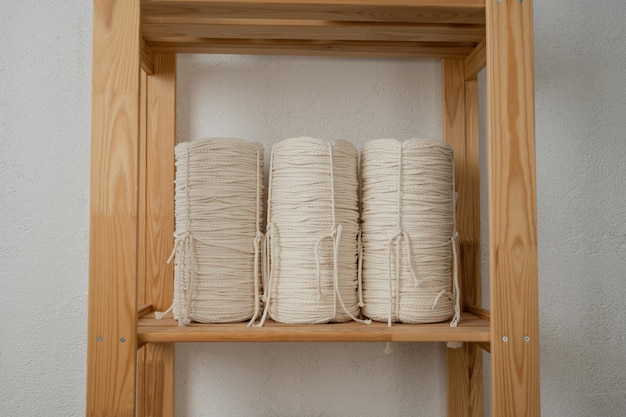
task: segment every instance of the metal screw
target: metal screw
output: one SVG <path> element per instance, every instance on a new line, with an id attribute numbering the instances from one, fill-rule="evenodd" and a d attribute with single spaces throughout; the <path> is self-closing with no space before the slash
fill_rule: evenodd
<path id="1" fill-rule="evenodd" d="M 530 337 L 529 336 L 525 336 L 524 339 L 525 342 L 529 342 L 530 341 Z"/>
<path id="2" fill-rule="evenodd" d="M 504 1 L 502 0 L 497 0 L 498 3 L 502 3 Z"/>
<path id="3" fill-rule="evenodd" d="M 120 340 L 120 342 L 124 343 L 126 340 L 124 337 L 121 337 Z"/>
<path id="4" fill-rule="evenodd" d="M 103 338 L 100 336 L 97 337 L 97 342 L 100 343 L 103 341 Z"/>
<path id="5" fill-rule="evenodd" d="M 503 336 L 502 338 L 503 342 L 508 342 L 508 337 L 507 336 Z"/>

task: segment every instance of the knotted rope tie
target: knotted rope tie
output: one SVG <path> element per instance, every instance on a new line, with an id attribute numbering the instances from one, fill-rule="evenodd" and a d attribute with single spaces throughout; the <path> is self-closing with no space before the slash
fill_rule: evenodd
<path id="1" fill-rule="evenodd" d="M 253 241 L 254 249 L 254 278 L 255 308 L 254 313 L 252 318 L 246 327 L 252 327 L 256 321 L 260 311 L 260 270 L 259 266 L 260 256 L 262 256 L 262 252 L 261 248 L 263 244 L 264 236 L 260 231 L 257 231 L 256 235 Z"/>
<path id="2" fill-rule="evenodd" d="M 395 303 L 396 319 L 399 320 L 398 316 L 399 312 L 400 278 L 401 274 L 400 268 L 401 252 L 401 245 L 404 240 L 407 253 L 407 262 L 409 270 L 414 281 L 415 287 L 419 287 L 421 283 L 416 274 L 413 268 L 411 245 L 409 235 L 401 229 L 397 229 L 395 234 L 388 240 L 388 270 L 389 292 L 389 308 L 388 327 L 392 327 L 393 305 L 392 264 L 392 246 L 396 245 L 395 262 L 396 260 L 395 277 L 396 284 Z"/>
<path id="3" fill-rule="evenodd" d="M 175 259 L 173 258 L 181 259 L 189 265 L 190 275 L 190 279 L 188 283 L 187 300 L 186 307 L 179 321 L 179 328 L 187 325 L 191 322 L 190 315 L 190 308 L 193 283 L 193 278 L 195 275 L 193 238 L 190 232 L 184 229 L 183 231 L 174 233 L 175 242 L 171 253 L 167 260 L 167 264 L 169 264 Z M 169 308 L 162 312 L 155 311 L 155 319 L 160 320 L 166 315 L 171 312 L 173 308 L 173 303 Z M 179 305 L 182 305 L 182 298 L 179 301 Z M 179 297 L 182 297 L 181 293 L 179 291 Z"/>
<path id="4" fill-rule="evenodd" d="M 275 260 L 273 259 L 275 251 L 274 244 L 275 225 L 272 223 L 268 223 L 262 251 L 263 272 L 263 288 L 264 294 L 261 298 L 265 305 L 262 316 L 258 324 L 255 324 L 253 320 L 247 325 L 250 327 L 262 327 L 267 319 L 269 313 L 271 302 L 271 294 L 273 278 L 273 267 Z"/>

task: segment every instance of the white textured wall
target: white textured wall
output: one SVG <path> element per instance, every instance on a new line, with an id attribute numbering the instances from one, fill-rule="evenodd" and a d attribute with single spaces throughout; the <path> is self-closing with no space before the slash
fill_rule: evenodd
<path id="1" fill-rule="evenodd" d="M 0 231 L 0 410 L 0 416 L 84 416 L 85 388 L 90 108 L 91 2 L 82 0 L 0 2 Z M 535 30 L 542 412 L 545 417 L 622 417 L 626 411 L 626 197 L 623 189 L 626 182 L 626 37 L 623 25 L 626 9 L 622 1 L 553 0 L 535 2 Z M 311 58 L 180 57 L 179 138 L 232 135 L 268 142 L 300 134 L 351 139 L 357 142 L 376 137 L 440 136 L 440 66 L 434 62 L 343 60 Z M 382 344 L 219 344 L 211 345 L 180 345 L 177 349 L 177 416 L 322 416 L 445 416 L 443 348 L 439 345 L 396 345 L 393 355 L 382 355 Z"/>

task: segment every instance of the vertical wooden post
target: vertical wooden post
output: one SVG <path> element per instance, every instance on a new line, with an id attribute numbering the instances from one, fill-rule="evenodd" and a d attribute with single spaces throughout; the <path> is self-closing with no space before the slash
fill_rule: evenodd
<path id="1" fill-rule="evenodd" d="M 102 417 L 135 417 L 136 330 L 137 314 L 138 172 L 140 69 L 139 23 L 140 0 L 101 0 L 94 2 L 93 39 L 91 177 L 90 215 L 89 307 L 88 330 L 87 399 L 87 416 Z"/>
<path id="2" fill-rule="evenodd" d="M 158 310 L 164 311 L 173 301 L 173 266 L 165 264 L 173 245 L 174 219 L 174 167 L 176 84 L 176 60 L 174 54 L 154 54 L 153 63 L 153 74 L 147 77 L 146 110 L 146 145 L 145 176 L 139 180 L 145 187 L 145 211 L 142 219 L 145 229 L 144 251 L 145 255 L 144 303 L 151 304 Z M 138 403 L 138 417 L 172 417 L 174 413 L 174 344 L 146 344 L 140 355 Z"/>
<path id="3" fill-rule="evenodd" d="M 533 56 L 532 27 L 532 0 L 486 0 L 487 33 L 488 132 L 489 142 L 489 204 L 491 321 L 492 404 L 494 417 L 535 417 L 540 415 L 539 394 L 539 381 L 536 213 Z"/>
<path id="4" fill-rule="evenodd" d="M 475 305 L 480 297 L 480 260 L 479 184 L 478 145 L 478 137 L 474 135 L 475 125 L 466 119 L 477 117 L 477 90 L 472 82 L 465 82 L 464 61 L 447 59 L 443 63 L 443 97 L 444 139 L 453 146 L 455 153 L 455 177 L 456 189 L 459 194 L 457 205 L 457 221 L 460 238 L 460 276 L 462 292 L 462 310 L 467 310 L 467 305 Z M 465 343 L 460 349 L 447 349 L 448 417 L 479 417 L 483 415 L 482 352 L 476 345 Z"/>

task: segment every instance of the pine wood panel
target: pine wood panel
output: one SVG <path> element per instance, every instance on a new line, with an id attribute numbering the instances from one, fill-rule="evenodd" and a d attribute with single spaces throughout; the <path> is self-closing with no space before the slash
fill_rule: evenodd
<path id="1" fill-rule="evenodd" d="M 257 19 L 261 18 L 278 19 L 301 19 L 351 21 L 383 21 L 416 22 L 485 24 L 484 0 L 312 0 L 277 0 L 270 2 L 257 2 L 241 0 L 196 1 L 180 0 L 142 0 L 142 17 L 144 22 L 162 23 L 162 19 L 167 19 L 172 16 L 194 18 L 206 17 L 219 18 L 242 18 Z"/>
<path id="2" fill-rule="evenodd" d="M 138 198 L 137 189 L 139 138 L 140 45 L 139 30 L 139 0 L 102 0 L 94 3 L 93 42 L 91 170 L 89 292 L 87 394 L 86 415 L 97 417 L 132 417 L 135 413 L 135 397 L 137 297 Z"/>
<path id="3" fill-rule="evenodd" d="M 500 2 L 489 0 L 487 4 L 487 60 L 489 151 L 490 275 L 492 339 L 491 343 L 492 369 L 492 404 L 494 417 L 535 417 L 540 415 L 538 333 L 536 213 L 533 58 L 532 25 L 532 0 Z"/>
<path id="4" fill-rule="evenodd" d="M 169 38 L 184 37 L 218 39 L 282 39 L 391 41 L 479 43 L 485 36 L 485 25 L 418 24 L 396 23 L 341 22 L 313 20 L 309 21 L 274 20 L 247 20 L 193 19 L 193 22 L 142 23 L 142 35 L 149 41 L 165 41 Z"/>
<path id="5" fill-rule="evenodd" d="M 148 76 L 145 67 L 144 57 L 142 52 L 142 68 L 140 82 L 140 124 L 139 147 L 139 187 L 138 210 L 139 214 L 138 229 L 138 239 L 137 298 L 138 302 L 137 317 L 138 319 L 152 312 L 152 306 L 147 304 L 146 293 L 146 224 L 145 220 L 146 206 L 146 195 L 144 183 L 146 176 L 146 152 L 147 130 L 147 80 Z M 142 345 L 138 343 L 137 362 L 136 403 L 138 406 L 136 412 L 136 417 L 145 417 L 142 405 L 145 401 L 145 349 L 141 349 Z M 141 47 L 144 48 L 145 44 L 142 42 Z M 150 63 L 152 66 L 152 59 Z"/>
<path id="6" fill-rule="evenodd" d="M 465 90 L 465 133 L 464 156 L 461 166 L 461 176 L 457 191 L 464 196 L 459 198 L 460 203 L 459 222 L 459 230 L 461 237 L 461 267 L 463 279 L 463 291 L 466 305 L 480 306 L 482 302 L 481 277 L 481 251 L 480 238 L 481 234 L 480 211 L 480 149 L 479 122 L 478 79 L 466 80 L 464 84 Z M 467 70 L 464 74 L 467 78 Z"/>
<path id="7" fill-rule="evenodd" d="M 173 246 L 174 220 L 174 152 L 176 129 L 175 125 L 176 111 L 176 55 L 156 53 L 154 57 L 154 74 L 148 77 L 148 86 L 147 103 L 148 107 L 147 118 L 146 176 L 145 180 L 146 192 L 146 233 L 147 237 L 146 256 L 146 280 L 147 302 L 153 305 L 156 310 L 164 310 L 171 305 L 173 298 L 173 264 L 166 263 Z"/>
<path id="8" fill-rule="evenodd" d="M 444 139 L 451 144 L 455 152 L 455 183 L 458 196 L 456 212 L 457 218 L 457 227 L 460 237 L 460 276 L 462 297 L 461 302 L 464 311 L 480 297 L 480 271 L 479 264 L 474 261 L 479 248 L 480 224 L 476 221 L 475 214 L 479 214 L 478 161 L 478 151 L 477 137 L 472 137 L 471 124 L 468 120 L 477 110 L 471 96 L 473 90 L 465 81 L 465 60 L 447 60 L 443 61 L 443 105 Z M 482 394 L 483 390 L 482 373 L 482 351 L 473 345 L 466 343 L 460 348 L 447 350 L 447 360 L 448 417 L 479 417 L 483 416 Z"/>
<path id="9" fill-rule="evenodd" d="M 145 171 L 139 180 L 145 195 L 145 210 L 142 219 L 145 229 L 145 277 L 144 284 L 145 300 L 157 309 L 162 311 L 168 308 L 173 299 L 173 266 L 166 263 L 173 244 L 174 220 L 174 156 L 175 134 L 176 80 L 176 62 L 175 55 L 158 53 L 153 55 L 154 73 L 147 78 L 146 91 L 146 132 Z M 142 372 L 138 373 L 139 383 L 138 415 L 142 417 L 166 417 L 174 415 L 174 344 L 148 344 L 139 352 Z"/>
<path id="10" fill-rule="evenodd" d="M 178 327 L 176 321 L 171 319 L 155 320 L 149 315 L 139 321 L 139 341 L 144 342 L 323 342 L 432 342 L 463 341 L 485 342 L 489 340 L 489 323 L 464 313 L 462 323 L 458 328 L 449 328 L 449 322 L 423 325 L 394 324 L 390 329 L 385 323 L 373 323 L 369 326 L 354 322 L 348 323 L 309 325 L 286 325 L 268 321 L 263 328 L 248 328 L 245 323 L 225 324 L 193 324 L 187 327 Z"/>
<path id="11" fill-rule="evenodd" d="M 232 39 L 212 39 L 176 38 L 166 42 L 151 42 L 150 45 L 154 52 L 171 53 L 243 54 L 295 55 L 306 56 L 380 57 L 385 58 L 456 58 L 461 59 L 468 55 L 473 49 L 474 45 L 437 42 L 416 42 L 348 41 L 318 41 L 296 40 L 257 40 L 253 41 Z"/>
<path id="12" fill-rule="evenodd" d="M 448 400 L 448 417 L 484 417 L 482 365 L 482 351 L 480 347 L 473 343 L 464 343 L 463 346 L 457 349 L 447 349 L 448 376 L 447 380 Z"/>
<path id="13" fill-rule="evenodd" d="M 154 54 L 152 50 L 149 46 L 145 41 L 144 37 L 142 37 L 141 42 L 141 62 L 142 68 L 145 73 L 150 75 L 154 73 Z"/>
<path id="14" fill-rule="evenodd" d="M 483 39 L 469 55 L 465 59 L 464 66 L 465 64 L 465 80 L 470 81 L 476 80 L 478 75 L 481 70 L 485 68 L 486 64 L 486 39 Z"/>

